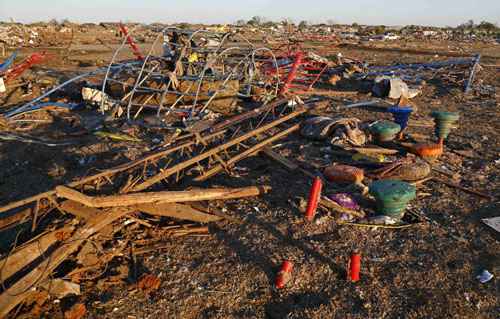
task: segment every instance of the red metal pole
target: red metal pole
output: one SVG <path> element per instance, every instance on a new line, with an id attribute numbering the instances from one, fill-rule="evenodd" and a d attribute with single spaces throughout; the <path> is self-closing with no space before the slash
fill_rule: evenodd
<path id="1" fill-rule="evenodd" d="M 5 78 L 4 77 L 5 82 L 7 82 L 13 79 L 14 79 L 33 66 L 33 65 L 41 63 L 46 57 L 46 52 L 41 52 L 43 53 L 34 53 L 32 54 L 22 62 L 19 64 L 8 70 L 7 70 Z"/>
<path id="2" fill-rule="evenodd" d="M 322 182 L 321 178 L 317 177 L 316 176 L 311 187 L 309 195 L 308 203 L 305 215 L 308 221 L 312 221 L 316 212 L 318 204 L 321 194 L 322 186 Z"/>
<path id="3" fill-rule="evenodd" d="M 301 64 L 302 64 L 303 54 L 302 52 L 297 52 L 295 56 L 295 58 L 290 71 L 288 74 L 287 78 L 284 83 L 279 93 L 281 95 L 287 94 L 289 90 L 292 83 L 296 77 L 297 75 L 298 70 Z"/>
<path id="4" fill-rule="evenodd" d="M 144 58 L 140 51 L 138 47 L 132 38 L 128 33 L 128 31 L 126 27 L 125 27 L 121 22 L 119 26 L 121 31 L 126 37 L 126 40 L 127 42 L 130 46 L 132 50 L 135 57 L 140 60 L 144 60 Z"/>

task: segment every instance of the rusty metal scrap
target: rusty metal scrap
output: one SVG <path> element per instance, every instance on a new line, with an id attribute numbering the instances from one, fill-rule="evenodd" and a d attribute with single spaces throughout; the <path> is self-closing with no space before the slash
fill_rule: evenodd
<path id="1" fill-rule="evenodd" d="M 114 53 L 103 81 L 101 92 L 110 98 L 101 101 L 101 111 L 106 111 L 108 102 L 119 108 L 115 112 L 121 114 L 125 112 L 128 118 L 136 118 L 144 109 L 153 109 L 159 114 L 168 115 L 174 113 L 188 114 L 190 118 L 202 114 L 210 106 L 218 107 L 234 105 L 235 99 L 241 97 L 249 97 L 255 94 L 253 87 L 270 85 L 269 95 L 276 96 L 278 91 L 279 78 L 269 85 L 269 79 L 259 78 L 259 67 L 263 62 L 277 61 L 271 50 L 264 47 L 258 48 L 239 34 L 219 34 L 203 30 L 190 31 L 173 28 L 165 28 L 159 32 L 148 53 L 140 66 L 132 66 L 113 71 L 117 64 L 116 60 L 126 48 L 132 32 L 128 33 L 121 45 Z M 262 95 L 262 89 L 257 93 Z M 135 48 L 133 53 L 137 56 Z"/>

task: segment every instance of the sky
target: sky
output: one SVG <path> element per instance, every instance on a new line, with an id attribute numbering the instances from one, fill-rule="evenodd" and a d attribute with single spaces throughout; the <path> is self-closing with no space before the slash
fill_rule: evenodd
<path id="1" fill-rule="evenodd" d="M 314 23 L 332 21 L 336 23 L 349 24 L 356 22 L 360 24 L 407 25 L 409 24 L 445 26 L 454 26 L 472 19 L 476 22 L 486 20 L 500 25 L 500 0 L 341 0 L 182 0 L 0 0 L 0 21 L 9 21 L 11 18 L 18 22 L 30 22 L 68 19 L 75 22 L 113 22 L 117 21 L 150 23 L 155 22 L 171 23 L 176 22 L 207 23 L 233 23 L 240 19 L 248 20 L 253 16 L 261 16 L 270 20 L 279 21 L 286 17 L 298 23 L 303 20 Z"/>

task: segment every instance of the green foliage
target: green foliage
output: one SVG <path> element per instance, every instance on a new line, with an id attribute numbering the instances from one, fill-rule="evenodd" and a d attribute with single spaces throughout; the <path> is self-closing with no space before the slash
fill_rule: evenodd
<path id="1" fill-rule="evenodd" d="M 247 24 L 255 26 L 261 25 L 262 24 L 264 19 L 262 17 L 258 16 L 255 16 L 251 18 L 247 23 Z"/>
<path id="2" fill-rule="evenodd" d="M 493 23 L 485 21 L 482 21 L 478 26 L 477 24 L 477 28 L 482 30 L 491 31 L 495 31 L 499 29 L 497 25 Z"/>
<path id="3" fill-rule="evenodd" d="M 385 33 L 385 31 L 386 27 L 383 25 L 378 25 L 380 26 L 376 26 L 374 30 L 376 34 L 381 34 Z"/>

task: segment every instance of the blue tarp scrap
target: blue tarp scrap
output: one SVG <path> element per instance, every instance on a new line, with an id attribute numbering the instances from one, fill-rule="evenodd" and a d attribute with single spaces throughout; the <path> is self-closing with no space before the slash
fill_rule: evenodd
<path id="1" fill-rule="evenodd" d="M 18 51 L 14 51 L 4 62 L 0 64 L 0 72 L 2 72 L 2 73 L 8 70 L 13 63 L 16 57 L 17 57 Z"/>

